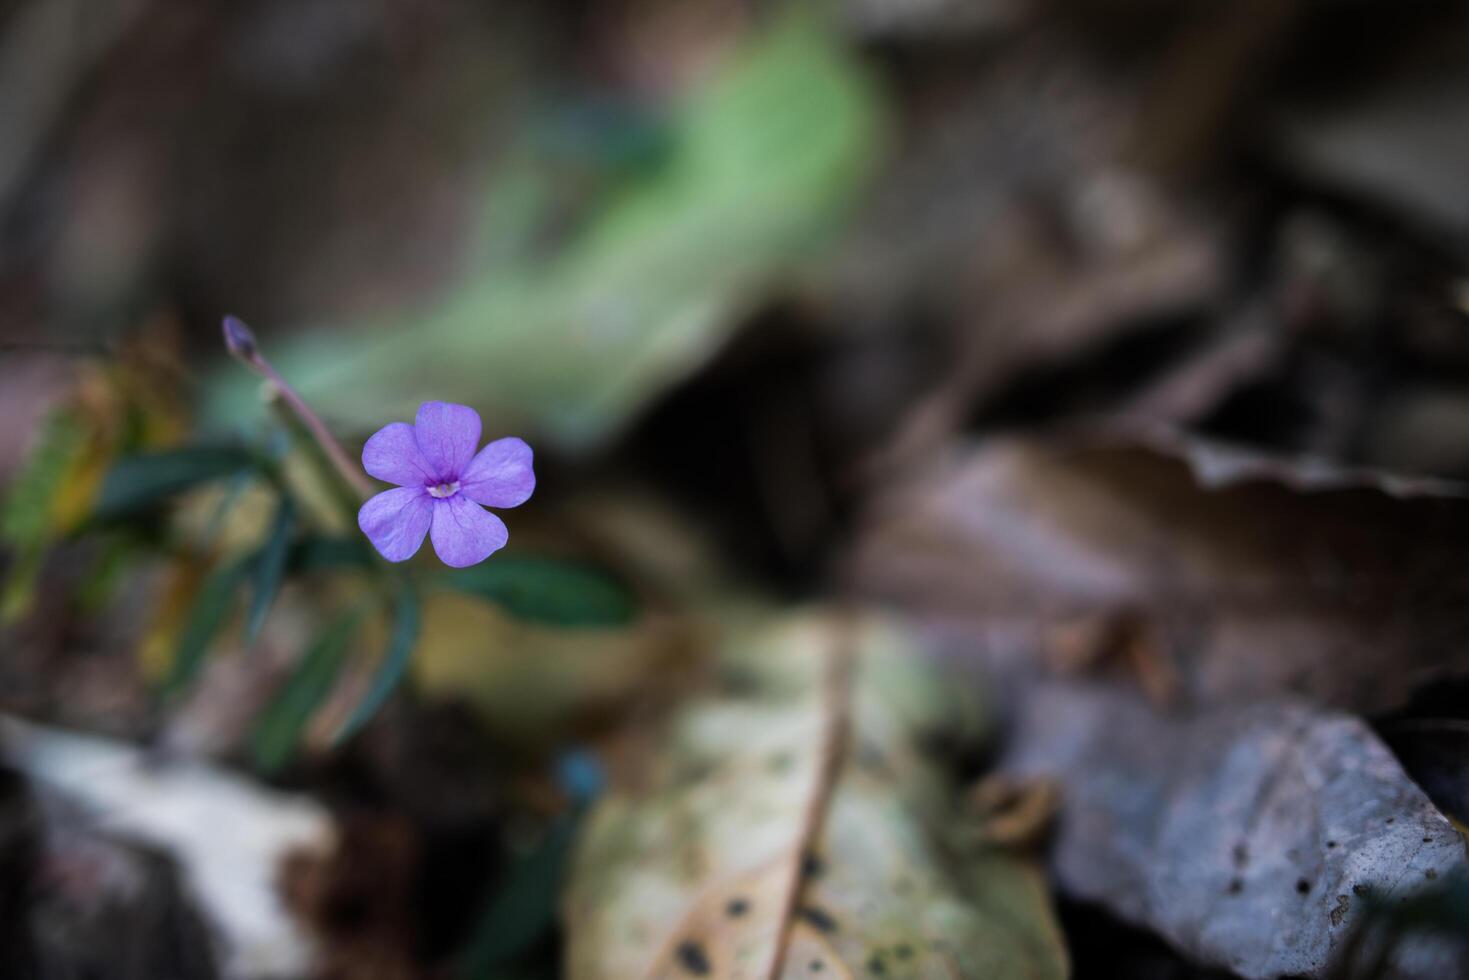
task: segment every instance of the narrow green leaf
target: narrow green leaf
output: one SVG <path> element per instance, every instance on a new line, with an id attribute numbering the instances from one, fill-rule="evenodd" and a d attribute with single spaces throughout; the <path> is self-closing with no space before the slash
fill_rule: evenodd
<path id="1" fill-rule="evenodd" d="M 249 470 L 242 470 L 229 479 L 224 488 L 222 496 L 211 515 L 201 540 L 205 546 L 213 546 L 222 536 L 231 513 L 242 500 L 258 474 Z"/>
<path id="2" fill-rule="evenodd" d="M 536 942 L 550 932 L 556 920 L 562 883 L 577 834 L 588 807 L 587 802 L 578 802 L 554 820 L 536 848 L 511 864 L 481 912 L 461 965 L 461 975 L 474 980 L 501 976 L 501 969 L 507 962 L 528 951 Z"/>
<path id="3" fill-rule="evenodd" d="M 243 447 L 199 446 L 181 449 L 122 457 L 114 465 L 105 478 L 94 509 L 94 516 L 101 518 L 111 518 L 147 507 L 175 494 L 201 484 L 234 475 L 257 464 L 255 457 Z"/>
<path id="4" fill-rule="evenodd" d="M 251 572 L 255 556 L 246 556 L 217 569 L 206 578 L 194 603 L 181 633 L 169 674 L 163 685 L 164 697 L 175 697 L 192 682 L 203 662 L 209 647 L 233 607 L 236 595 Z"/>
<path id="5" fill-rule="evenodd" d="M 269 535 L 255 562 L 253 589 L 245 633 L 245 645 L 252 646 L 266 620 L 272 603 L 281 583 L 286 568 L 290 539 L 295 526 L 295 503 L 289 495 L 282 495 Z"/>
<path id="6" fill-rule="evenodd" d="M 112 532 L 102 537 L 100 551 L 76 592 L 76 598 L 81 609 L 88 615 L 97 615 L 103 610 L 133 567 L 133 560 L 137 554 L 137 542 L 125 532 Z"/>
<path id="7" fill-rule="evenodd" d="M 629 621 L 634 613 L 633 599 L 626 589 L 609 574 L 590 566 L 543 558 L 503 557 L 469 568 L 446 573 L 441 580 L 448 587 L 496 602 L 518 618 L 564 627 L 595 627 L 620 625 Z"/>
<path id="8" fill-rule="evenodd" d="M 338 741 L 347 738 L 359 731 L 373 716 L 396 688 L 404 674 L 419 633 L 421 615 L 418 595 L 406 577 L 400 587 L 393 630 L 381 663 L 367 693 L 337 734 Z"/>
<path id="9" fill-rule="evenodd" d="M 309 536 L 297 540 L 290 550 L 288 566 L 291 571 L 306 573 L 351 568 L 369 569 L 373 567 L 372 554 L 362 537 L 331 537 Z"/>
<path id="10" fill-rule="evenodd" d="M 340 617 L 320 633 L 298 663 L 284 687 L 255 724 L 250 740 L 252 756 L 262 772 L 273 773 L 288 761 L 297 746 L 300 736 L 313 714 L 328 694 L 338 674 L 350 643 L 362 621 L 361 611 L 353 611 Z"/>

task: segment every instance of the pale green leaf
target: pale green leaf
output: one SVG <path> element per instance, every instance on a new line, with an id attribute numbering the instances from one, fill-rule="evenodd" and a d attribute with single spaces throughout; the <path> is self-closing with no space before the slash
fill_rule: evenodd
<path id="1" fill-rule="evenodd" d="M 963 686 L 934 675 L 914 646 L 890 625 L 808 614 L 729 634 L 720 657 L 725 690 L 684 709 L 656 742 L 658 755 L 641 788 L 608 795 L 597 805 L 577 853 L 566 903 L 567 967 L 570 978 L 806 977 L 881 976 L 985 977 L 994 980 L 1062 980 L 1068 973 L 1067 956 L 1039 868 L 1030 859 L 974 843 L 977 815 L 964 812 L 952 774 L 931 751 L 935 735 L 965 741 L 982 718 Z"/>
<path id="2" fill-rule="evenodd" d="M 368 431 L 392 419 L 409 419 L 426 396 L 472 403 L 494 420 L 487 431 L 540 430 L 568 447 L 590 444 L 613 432 L 652 398 L 712 356 L 744 313 L 792 278 L 802 259 L 831 232 L 852 204 L 875 157 L 880 115 L 873 87 L 837 36 L 812 16 L 788 13 L 751 36 L 715 77 L 689 95 L 667 123 L 657 162 L 616 183 L 563 248 L 555 254 L 488 258 L 430 308 L 396 314 L 368 330 L 330 331 L 280 345 L 269 353 L 279 369 L 325 414 Z M 216 420 L 235 419 L 249 404 L 254 385 L 235 373 L 210 386 Z M 486 212 L 501 216 L 516 211 L 496 189 L 513 186 L 512 198 L 534 208 L 537 175 L 511 165 L 486 194 L 499 204 Z M 495 241 L 494 228 L 475 237 Z"/>

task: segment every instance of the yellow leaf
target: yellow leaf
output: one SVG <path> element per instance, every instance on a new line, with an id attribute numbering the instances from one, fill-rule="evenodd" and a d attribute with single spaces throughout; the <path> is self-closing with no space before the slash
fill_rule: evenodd
<path id="1" fill-rule="evenodd" d="M 489 726 L 504 737 L 533 741 L 560 730 L 576 718 L 642 695 L 690 663 L 693 646 L 686 627 L 656 618 L 621 628 L 568 630 L 532 625 L 511 618 L 486 601 L 456 594 L 441 594 L 424 598 L 421 639 L 410 666 L 418 689 L 432 697 L 461 698 L 473 705 Z"/>
<path id="2" fill-rule="evenodd" d="M 181 559 L 173 568 L 159 596 L 148 626 L 139 643 L 136 658 L 145 678 L 151 682 L 161 681 L 171 669 L 181 630 L 207 571 L 205 563 L 189 559 Z"/>

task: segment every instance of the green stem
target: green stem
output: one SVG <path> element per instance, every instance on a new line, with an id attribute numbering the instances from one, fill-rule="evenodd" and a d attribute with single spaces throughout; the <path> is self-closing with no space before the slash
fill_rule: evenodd
<path id="1" fill-rule="evenodd" d="M 374 488 L 360 468 L 356 466 L 323 422 L 309 405 L 276 370 L 260 352 L 253 333 L 243 322 L 232 316 L 226 316 L 222 325 L 226 345 L 232 355 L 265 378 L 293 412 L 332 465 L 351 488 L 363 498 L 373 495 Z"/>

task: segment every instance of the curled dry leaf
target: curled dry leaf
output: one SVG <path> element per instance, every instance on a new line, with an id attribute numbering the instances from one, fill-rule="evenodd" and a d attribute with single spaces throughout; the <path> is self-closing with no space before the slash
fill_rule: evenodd
<path id="1" fill-rule="evenodd" d="M 1194 478 L 1203 489 L 1216 490 L 1257 482 L 1276 483 L 1303 493 L 1334 490 L 1375 490 L 1394 498 L 1469 499 L 1469 485 L 1459 481 L 1426 476 L 1409 475 L 1371 468 L 1342 466 L 1320 458 L 1274 456 L 1239 446 L 1189 436 L 1177 430 L 1161 426 L 1138 429 L 1136 440 L 1164 455 L 1174 456 L 1186 462 Z"/>
<path id="2" fill-rule="evenodd" d="M 879 503 L 855 554 L 853 573 L 860 592 L 899 604 L 956 630 L 967 651 L 984 653 L 995 666 L 1034 668 L 1051 645 L 1073 663 L 1089 659 L 1075 644 L 1092 633 L 1136 659 L 1153 659 L 1160 693 L 1205 703 L 1292 692 L 1335 706 L 1374 711 L 1400 703 L 1425 673 L 1466 663 L 1465 630 L 1469 580 L 1463 559 L 1469 540 L 1469 509 L 1456 486 L 1249 455 L 1189 440 L 1152 437 L 1142 440 L 1077 440 L 1063 444 L 997 438 L 929 469 Z M 1124 639 L 1114 629 L 1074 630 L 1076 623 L 1131 622 Z"/>
<path id="3" fill-rule="evenodd" d="M 1188 718 L 1162 716 L 1133 691 L 1099 685 L 1046 683 L 1021 700 L 1006 767 L 1016 774 L 1060 779 L 1063 801 L 1053 859 L 1062 889 L 1158 932 L 1192 957 L 1248 978 L 1327 974 L 1369 907 L 1390 906 L 1466 867 L 1465 841 L 1366 726 L 1354 718 L 1283 701 L 1210 709 Z M 1402 947 L 1390 977 L 1454 976 L 1453 964 L 1435 961 L 1433 947 Z"/>
<path id="4" fill-rule="evenodd" d="M 569 975 L 575 978 L 812 977 L 888 976 L 923 977 L 1060 978 L 1067 974 L 1067 959 L 1039 872 L 1019 856 L 961 845 L 963 812 L 957 788 L 935 755 L 934 744 L 973 737 L 976 712 L 957 686 L 943 684 L 890 627 L 825 615 L 806 615 L 742 631 L 728 638 L 721 655 L 722 691 L 678 714 L 665 738 L 648 786 L 612 794 L 595 810 L 575 858 L 566 905 Z"/>

